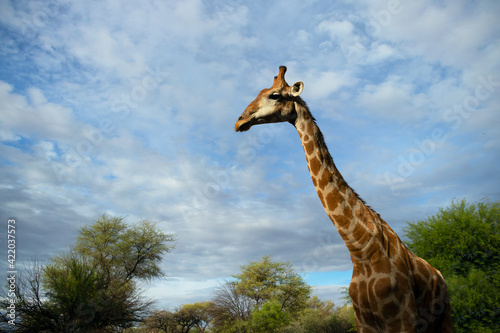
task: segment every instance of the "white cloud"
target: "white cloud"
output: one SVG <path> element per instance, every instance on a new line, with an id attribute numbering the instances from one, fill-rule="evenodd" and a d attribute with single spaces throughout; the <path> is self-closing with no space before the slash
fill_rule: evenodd
<path id="1" fill-rule="evenodd" d="M 355 85 L 359 81 L 346 72 L 319 71 L 315 70 L 305 74 L 303 79 L 306 83 L 304 85 L 307 90 L 307 95 L 309 98 L 319 100 L 327 98 L 332 94 L 343 88 Z"/>
<path id="2" fill-rule="evenodd" d="M 414 88 L 411 85 L 403 83 L 398 77 L 391 77 L 386 81 L 377 85 L 366 85 L 357 99 L 357 103 L 366 110 L 365 113 L 371 116 L 375 115 L 400 121 L 417 120 L 425 116 L 425 110 L 421 108 L 425 103 L 425 97 L 414 92 Z"/>
<path id="3" fill-rule="evenodd" d="M 175 277 L 169 277 L 163 282 L 145 286 L 146 290 L 145 295 L 157 301 L 157 306 L 162 309 L 167 308 L 172 309 L 182 304 L 186 304 L 198 302 L 207 301 L 211 298 L 214 290 L 218 287 L 220 283 L 224 283 L 224 280 L 219 279 L 199 280 L 193 280 Z"/>
<path id="4" fill-rule="evenodd" d="M 144 66 L 140 54 L 133 43 L 125 33 L 112 33 L 106 26 L 80 26 L 72 32 L 74 37 L 69 47 L 72 54 L 84 64 L 110 69 L 115 69 L 115 75 L 126 77 L 134 76 L 141 72 Z"/>
<path id="5" fill-rule="evenodd" d="M 0 101 L 3 112 L 2 123 L 4 133 L 10 132 L 10 135 L 20 135 L 30 137 L 46 138 L 52 140 L 62 140 L 71 141 L 71 138 L 78 129 L 77 125 L 70 109 L 48 102 L 41 91 L 36 88 L 29 88 L 28 93 L 29 99 L 19 94 L 13 93 L 13 87 L 7 83 L 0 81 Z"/>
<path id="6" fill-rule="evenodd" d="M 21 137 L 12 132 L 8 130 L 0 130 L 0 141 L 17 141 L 21 139 Z"/>
<path id="7" fill-rule="evenodd" d="M 365 60 L 364 64 L 380 63 L 380 62 L 399 57 L 398 52 L 395 48 L 387 44 L 381 43 L 376 43 L 371 46 L 371 50 L 369 51 Z"/>
<path id="8" fill-rule="evenodd" d="M 331 21 L 323 21 L 317 26 L 316 30 L 319 32 L 325 32 L 329 34 L 331 39 L 343 39 L 352 37 L 352 34 L 354 29 L 354 25 L 349 21 L 344 20 L 340 21 Z"/>
<path id="9" fill-rule="evenodd" d="M 342 306 L 346 304 L 344 297 L 344 289 L 349 285 L 332 285 L 330 286 L 314 286 L 312 290 L 312 294 L 318 296 L 322 300 L 333 300 L 336 306 Z"/>
<path id="10" fill-rule="evenodd" d="M 310 34 L 307 31 L 303 30 L 299 30 L 296 35 L 296 42 L 298 45 L 302 45 L 308 43 L 310 38 Z"/>
<path id="11" fill-rule="evenodd" d="M 497 15 L 500 11 L 498 4 L 493 1 L 488 1 L 476 3 L 463 0 L 440 4 L 429 1 L 412 2 L 401 1 L 401 6 L 392 15 L 383 2 L 379 3 L 373 2 L 368 4 L 372 13 L 370 19 L 376 26 L 378 14 L 378 32 L 375 37 L 399 43 L 407 53 L 423 56 L 430 61 L 437 61 L 446 66 L 456 66 L 465 67 L 477 60 L 477 56 L 481 54 L 480 49 L 486 46 L 487 41 L 499 31 L 495 24 Z"/>

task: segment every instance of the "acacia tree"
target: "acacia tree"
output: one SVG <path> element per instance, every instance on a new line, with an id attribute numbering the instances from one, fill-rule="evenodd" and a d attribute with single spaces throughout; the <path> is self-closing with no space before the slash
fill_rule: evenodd
<path id="1" fill-rule="evenodd" d="M 290 323 L 291 319 L 290 315 L 284 310 L 279 302 L 275 300 L 271 300 L 266 302 L 259 308 L 255 309 L 252 315 L 252 319 L 251 326 L 253 332 L 276 332 L 278 331 Z"/>
<path id="2" fill-rule="evenodd" d="M 187 333 L 194 329 L 197 333 L 206 332 L 212 320 L 212 310 L 213 304 L 210 302 L 197 302 L 199 303 L 187 304 L 180 306 L 174 311 L 165 310 L 161 311 L 156 311 L 143 322 L 143 327 L 150 331 L 157 331 L 169 333 Z"/>
<path id="3" fill-rule="evenodd" d="M 448 285 L 453 318 L 457 332 L 495 332 L 500 326 L 500 276 L 499 272 L 500 264 L 500 202 L 480 202 L 472 204 L 464 200 L 452 202 L 451 207 L 439 209 L 438 213 L 423 220 L 409 223 L 404 230 L 408 247 L 416 254 L 425 259 L 432 265 L 441 271 Z"/>
<path id="4" fill-rule="evenodd" d="M 174 235 L 162 232 L 151 220 L 141 220 L 138 224 L 131 226 L 126 225 L 121 217 L 109 217 L 104 215 L 91 226 L 85 226 L 81 228 L 74 250 L 78 253 L 90 259 L 102 269 L 110 279 L 115 278 L 125 283 L 133 279 L 150 280 L 164 275 L 159 265 L 164 254 L 169 252 L 175 247 L 169 243 L 174 241 Z"/>
<path id="5" fill-rule="evenodd" d="M 356 327 L 354 317 L 354 312 L 351 306 L 346 305 L 337 309 L 331 300 L 323 301 L 316 296 L 313 296 L 308 300 L 306 309 L 300 313 L 299 319 L 295 322 L 294 333 L 313 333 L 320 332 L 343 333 L 356 331 Z"/>
<path id="6" fill-rule="evenodd" d="M 65 254 L 54 256 L 46 266 L 27 275 L 17 292 L 19 321 L 17 327 L 19 332 L 48 331 L 52 332 L 71 331 L 96 331 L 129 327 L 146 316 L 152 302 L 144 299 L 136 285 L 137 280 L 150 280 L 163 275 L 159 265 L 163 254 L 169 252 L 174 246 L 167 243 L 174 240 L 173 235 L 165 234 L 149 220 L 144 220 L 133 226 L 126 225 L 122 218 L 110 217 L 103 215 L 94 225 L 82 227 L 75 247 Z"/>
<path id="7" fill-rule="evenodd" d="M 145 328 L 147 332 L 151 331 L 154 332 L 177 333 L 177 327 L 178 325 L 174 318 L 174 313 L 166 310 L 156 311 L 149 317 L 145 319 L 141 325 Z"/>
<path id="8" fill-rule="evenodd" d="M 226 282 L 217 289 L 212 300 L 214 304 L 214 331 L 231 331 L 244 332 L 253 329 L 266 329 L 266 327 L 280 327 L 288 322 L 291 317 L 304 308 L 311 292 L 311 288 L 293 268 L 290 263 L 276 262 L 272 260 L 270 256 L 264 256 L 258 261 L 251 262 L 247 265 L 241 267 L 241 273 L 233 276 L 235 280 Z M 252 323 L 252 318 L 255 314 L 256 321 Z"/>
<path id="9" fill-rule="evenodd" d="M 248 297 L 239 293 L 236 289 L 237 285 L 237 281 L 225 281 L 225 283 L 221 283 L 215 290 L 212 300 L 213 305 L 211 312 L 213 319 L 213 328 L 215 332 L 220 332 L 229 327 L 235 328 L 236 327 L 245 326 L 251 317 L 254 306 L 252 300 Z"/>
<path id="10" fill-rule="evenodd" d="M 196 328 L 197 332 L 206 332 L 211 323 L 213 318 L 212 314 L 212 310 L 215 305 L 211 302 L 198 302 L 196 303 L 183 305 L 178 311 L 182 316 L 190 318 L 193 323 L 192 327 Z"/>
<path id="11" fill-rule="evenodd" d="M 272 260 L 271 256 L 264 256 L 258 261 L 251 262 L 247 265 L 241 267 L 241 273 L 234 276 L 238 281 L 236 285 L 236 290 L 241 294 L 245 295 L 254 301 L 255 308 L 260 308 L 265 302 L 273 300 L 278 302 L 283 310 L 292 313 L 299 311 L 305 307 L 311 292 L 311 288 L 298 273 L 295 272 L 292 265 L 288 262 L 276 262 Z"/>

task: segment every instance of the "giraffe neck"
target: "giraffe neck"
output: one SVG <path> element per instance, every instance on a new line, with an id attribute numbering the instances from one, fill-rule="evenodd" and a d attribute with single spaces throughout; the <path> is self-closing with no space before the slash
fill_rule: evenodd
<path id="1" fill-rule="evenodd" d="M 374 252 L 380 250 L 374 236 L 380 229 L 382 223 L 380 217 L 366 205 L 348 185 L 336 167 L 324 141 L 323 136 L 308 108 L 302 100 L 293 104 L 298 115 L 294 125 L 297 130 L 301 140 L 312 180 L 318 195 L 327 214 L 335 226 L 351 254 L 352 259 L 356 261 L 368 260 Z"/>

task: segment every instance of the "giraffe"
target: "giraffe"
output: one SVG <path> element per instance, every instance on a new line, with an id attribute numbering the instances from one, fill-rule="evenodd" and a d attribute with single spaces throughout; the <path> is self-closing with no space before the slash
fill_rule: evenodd
<path id="1" fill-rule="evenodd" d="M 254 125 L 281 122 L 289 122 L 296 128 L 304 150 L 309 171 L 315 188 L 325 210 L 348 248 L 353 265 L 353 273 L 349 289 L 354 309 L 358 332 L 366 333 L 379 332 L 454 332 L 446 284 L 440 272 L 425 261 L 412 253 L 383 219 L 360 198 L 354 190 L 350 188 L 335 165 L 326 145 L 322 134 L 306 104 L 300 96 L 304 86 L 301 81 L 289 86 L 285 80 L 286 66 L 281 66 L 271 88 L 262 90 L 254 101 L 250 103 L 235 124 L 235 131 L 240 132 L 247 131 Z"/>

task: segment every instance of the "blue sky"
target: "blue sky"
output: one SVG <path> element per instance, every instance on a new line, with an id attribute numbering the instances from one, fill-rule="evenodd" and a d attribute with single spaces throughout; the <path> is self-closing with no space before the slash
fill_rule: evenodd
<path id="1" fill-rule="evenodd" d="M 42 260 L 69 248 L 82 225 L 91 223 L 103 213 L 125 217 L 130 223 L 150 217 L 166 232 L 177 234 L 177 248 L 165 257 L 163 266 L 168 277 L 148 285 L 148 294 L 154 296 L 161 307 L 209 299 L 216 284 L 239 271 L 239 266 L 268 254 L 281 261 L 290 261 L 310 281 L 319 297 L 340 302 L 338 287 L 348 285 L 352 263 L 342 240 L 324 212 L 312 185 L 296 130 L 288 124 L 258 126 L 245 133 L 234 133 L 236 119 L 262 88 L 270 87 L 280 65 L 287 65 L 287 82 L 304 81 L 303 97 L 316 118 L 338 168 L 349 183 L 400 235 L 406 222 L 424 219 L 455 199 L 500 200 L 500 106 L 500 4 L 496 1 L 289 1 L 25 1 L 0 1 L 0 210 L 3 221 L 14 216 L 18 222 L 18 263 L 28 262 L 35 256 Z"/>

